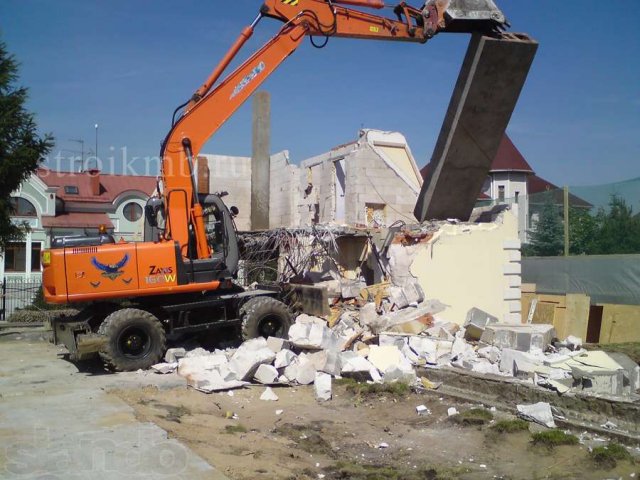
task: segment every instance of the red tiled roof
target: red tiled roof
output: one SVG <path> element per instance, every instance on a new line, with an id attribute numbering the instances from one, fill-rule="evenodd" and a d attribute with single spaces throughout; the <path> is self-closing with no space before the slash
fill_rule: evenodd
<path id="1" fill-rule="evenodd" d="M 533 173 L 533 170 L 517 148 L 515 146 L 506 133 L 504 134 L 496 155 L 491 166 L 491 171 L 517 171 Z"/>
<path id="2" fill-rule="evenodd" d="M 495 158 L 492 163 L 490 171 L 519 171 L 534 174 L 533 170 L 526 160 L 512 142 L 509 137 L 505 134 L 502 140 Z M 428 164 L 419 171 L 425 180 L 430 169 L 430 164 Z"/>
<path id="3" fill-rule="evenodd" d="M 37 171 L 38 176 L 48 187 L 59 187 L 56 195 L 66 201 L 76 201 L 98 203 L 112 203 L 116 197 L 127 191 L 139 191 L 151 196 L 156 187 L 156 177 L 146 176 L 120 175 L 99 173 L 100 189 L 100 195 L 94 195 L 91 188 L 91 174 L 87 172 L 62 172 L 40 167 Z M 78 194 L 66 194 L 64 186 L 73 186 L 78 188 Z"/>
<path id="4" fill-rule="evenodd" d="M 550 190 L 558 189 L 559 187 L 538 176 L 534 174 L 534 175 L 529 176 L 527 186 L 528 194 L 534 194 L 544 192 Z"/>
<path id="5" fill-rule="evenodd" d="M 98 228 L 101 224 L 108 228 L 113 228 L 113 225 L 106 213 L 97 213 L 71 212 L 52 217 L 42 216 L 42 223 L 44 228 L 50 228 L 54 227 L 59 228 Z"/>

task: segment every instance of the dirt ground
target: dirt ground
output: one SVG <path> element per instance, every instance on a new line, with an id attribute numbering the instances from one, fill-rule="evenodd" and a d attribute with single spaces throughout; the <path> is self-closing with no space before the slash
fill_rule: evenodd
<path id="1" fill-rule="evenodd" d="M 542 429 L 531 423 L 528 430 L 511 433 L 496 433 L 492 426 L 497 420 L 513 418 L 495 411 L 495 418 L 484 425 L 462 426 L 448 418 L 447 409 L 454 406 L 461 412 L 477 406 L 456 402 L 433 391 L 422 394 L 408 392 L 376 393 L 355 393 L 342 385 L 334 385 L 334 399 L 324 403 L 315 401 L 313 387 L 277 388 L 278 402 L 261 401 L 262 386 L 209 395 L 185 388 L 162 390 L 152 387 L 111 391 L 134 408 L 138 420 L 153 422 L 186 445 L 233 480 L 258 479 L 433 479 L 459 478 L 464 479 L 489 478 L 516 479 L 580 479 L 639 478 L 640 465 L 632 460 L 619 460 L 616 467 L 605 469 L 589 458 L 588 447 L 606 444 L 603 440 L 587 440 L 584 444 L 560 446 L 552 449 L 532 445 L 532 433 Z M 420 416 L 416 412 L 416 406 L 425 404 L 432 413 Z"/>

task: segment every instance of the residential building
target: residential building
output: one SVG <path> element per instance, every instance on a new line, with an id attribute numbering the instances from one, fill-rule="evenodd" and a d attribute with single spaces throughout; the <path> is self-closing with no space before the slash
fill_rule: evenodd
<path id="1" fill-rule="evenodd" d="M 0 278 L 11 277 L 30 279 L 40 279 L 40 251 L 49 246 L 53 237 L 72 235 L 95 235 L 102 225 L 118 239 L 131 240 L 142 240 L 144 221 L 143 214 L 146 201 L 156 188 L 156 177 L 106 174 L 93 170 L 82 172 L 62 172 L 39 167 L 11 196 L 15 209 L 14 222 L 28 225 L 29 230 L 22 241 L 11 243 L 0 257 Z"/>

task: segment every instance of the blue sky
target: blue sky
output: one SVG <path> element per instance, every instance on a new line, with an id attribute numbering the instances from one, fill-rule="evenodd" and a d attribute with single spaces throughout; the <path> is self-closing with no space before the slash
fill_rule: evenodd
<path id="1" fill-rule="evenodd" d="M 80 146 L 68 139 L 85 139 L 85 149 L 94 148 L 95 123 L 99 124 L 99 157 L 115 156 L 119 166 L 122 146 L 127 148 L 127 159 L 157 155 L 174 107 L 186 100 L 207 76 L 242 29 L 256 16 L 260 0 L 221 2 L 214 0 L 139 0 L 135 1 L 1 0 L 0 5 L 0 36 L 21 63 L 20 83 L 30 89 L 29 108 L 36 113 L 41 130 L 53 133 L 57 141 L 56 150 L 67 156 Z M 539 51 L 507 132 L 538 174 L 559 185 L 579 185 L 605 183 L 640 176 L 640 35 L 637 26 L 640 10 L 639 0 L 618 0 L 607 8 L 601 1 L 563 2 L 547 0 L 496 0 L 512 24 L 512 30 L 529 33 L 540 42 Z M 468 42 L 467 35 L 448 34 L 437 37 L 425 45 L 332 39 L 324 50 L 313 49 L 307 41 L 262 86 L 272 95 L 272 151 L 288 149 L 294 163 L 354 139 L 361 127 L 404 132 L 420 167 L 430 158 Z M 203 152 L 239 155 L 251 155 L 250 105 L 249 101 L 209 142 Z M 279 28 L 277 22 L 265 19 L 240 58 L 262 45 Z"/>

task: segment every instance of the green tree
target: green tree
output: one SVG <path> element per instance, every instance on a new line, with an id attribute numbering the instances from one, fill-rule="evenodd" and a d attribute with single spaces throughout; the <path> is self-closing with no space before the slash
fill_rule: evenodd
<path id="1" fill-rule="evenodd" d="M 27 227 L 23 225 L 16 225 L 11 221 L 12 207 L 9 196 L 38 166 L 43 158 L 53 146 L 53 139 L 51 135 L 39 136 L 33 114 L 27 111 L 24 106 L 27 98 L 27 88 L 15 86 L 18 79 L 18 65 L 13 55 L 9 54 L 4 43 L 0 41 L 0 252 L 4 250 L 7 243 L 22 238 Z"/>
<path id="2" fill-rule="evenodd" d="M 569 240 L 570 254 L 575 255 L 593 254 L 598 235 L 599 227 L 598 219 L 591 214 L 587 209 L 574 207 L 570 207 L 569 212 Z"/>
<path id="3" fill-rule="evenodd" d="M 553 199 L 549 193 L 540 210 L 538 220 L 535 224 L 533 230 L 529 232 L 530 238 L 530 242 L 525 246 L 524 251 L 525 255 L 532 256 L 553 256 L 562 255 L 564 248 L 564 230 L 558 206 L 554 204 Z"/>
<path id="4" fill-rule="evenodd" d="M 632 207 L 627 204 L 624 198 L 613 195 L 610 200 L 608 213 L 601 209 L 597 216 L 599 227 L 594 243 L 593 254 L 623 254 L 640 253 L 640 219 L 634 216 Z"/>

